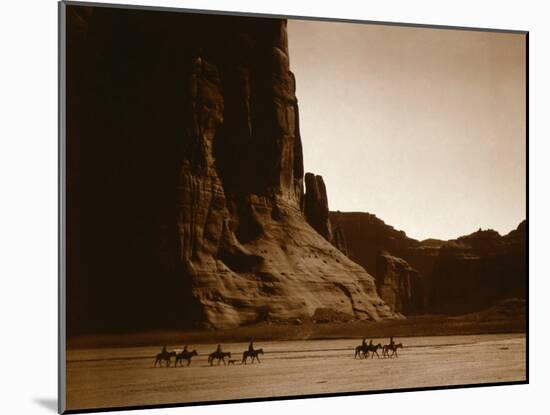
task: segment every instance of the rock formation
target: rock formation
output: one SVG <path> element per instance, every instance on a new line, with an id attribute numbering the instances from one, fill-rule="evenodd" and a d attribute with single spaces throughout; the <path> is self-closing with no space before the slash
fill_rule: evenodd
<path id="1" fill-rule="evenodd" d="M 471 234 L 446 243 L 439 250 L 439 254 L 432 270 L 430 300 L 431 308 L 434 312 L 445 313 L 461 313 L 487 308 L 504 299 L 517 298 L 525 298 L 527 260 L 526 247 L 526 224 L 524 220 L 517 229 L 503 236 L 492 230 L 480 230 Z"/>
<path id="2" fill-rule="evenodd" d="M 526 221 L 521 222 L 517 229 L 503 236 L 492 230 L 478 231 L 451 241 L 431 240 L 420 241 L 410 238 L 402 231 L 398 231 L 372 214 L 356 212 L 330 212 L 331 225 L 339 229 L 345 241 L 349 257 L 375 275 L 379 294 L 395 311 L 402 311 L 405 315 L 424 313 L 458 313 L 475 311 L 491 307 L 504 299 L 513 298 L 525 298 L 526 275 Z"/>
<path id="3" fill-rule="evenodd" d="M 377 266 L 375 272 L 377 290 L 382 299 L 395 311 L 406 315 L 411 314 L 423 309 L 423 297 L 424 291 L 423 282 L 417 270 L 411 267 L 408 262 L 402 259 L 391 255 L 387 251 L 382 251 L 377 259 Z"/>
<path id="4" fill-rule="evenodd" d="M 306 191 L 305 196 L 304 214 L 306 219 L 311 226 L 328 241 L 332 241 L 333 237 L 332 229 L 329 217 L 329 210 L 327 193 L 325 184 L 321 176 L 310 173 L 306 173 L 305 178 Z"/>
<path id="5" fill-rule="evenodd" d="M 286 20 L 116 9 L 68 6 L 68 197 L 68 313 L 69 333 L 187 327 L 191 325 L 227 327 L 269 320 L 286 321 L 328 314 L 375 320 L 396 316 L 377 294 L 373 277 L 327 241 L 331 238 L 323 179 L 307 176 L 306 216 L 318 218 L 319 234 L 304 219 L 303 161 L 294 75 L 289 70 Z"/>

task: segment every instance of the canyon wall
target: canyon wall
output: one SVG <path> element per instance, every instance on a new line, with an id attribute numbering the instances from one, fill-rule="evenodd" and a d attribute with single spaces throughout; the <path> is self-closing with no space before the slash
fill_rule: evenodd
<path id="1" fill-rule="evenodd" d="M 333 227 L 338 228 L 347 250 L 348 256 L 374 274 L 381 297 L 395 310 L 405 314 L 442 313 L 454 314 L 475 311 L 491 307 L 503 300 L 511 298 L 525 299 L 527 279 L 527 250 L 526 221 L 521 222 L 515 230 L 503 236 L 492 230 L 481 230 L 454 240 L 444 241 L 433 239 L 418 241 L 395 229 L 372 214 L 359 212 L 330 212 L 330 220 Z"/>
<path id="2" fill-rule="evenodd" d="M 328 205 L 320 211 L 327 221 L 317 232 L 304 218 L 317 215 L 314 200 L 327 200 L 325 187 L 315 177 L 304 196 L 304 174 L 295 78 L 289 67 L 286 20 L 68 6 L 67 126 L 68 294 L 68 334 L 184 327 L 229 327 L 266 321 L 286 321 L 336 313 L 340 318 L 377 320 L 396 316 L 378 295 L 373 277 L 329 242 Z"/>

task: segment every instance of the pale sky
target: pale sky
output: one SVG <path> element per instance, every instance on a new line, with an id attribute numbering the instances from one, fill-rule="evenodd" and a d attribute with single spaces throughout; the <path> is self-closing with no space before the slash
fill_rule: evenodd
<path id="1" fill-rule="evenodd" d="M 305 171 L 322 175 L 326 184 L 331 210 L 370 212 L 416 239 L 434 238 L 449 239 L 470 233 L 480 228 L 492 228 L 504 234 L 515 228 L 526 216 L 525 35 L 358 24 L 288 20 L 290 67 L 296 76 Z"/>

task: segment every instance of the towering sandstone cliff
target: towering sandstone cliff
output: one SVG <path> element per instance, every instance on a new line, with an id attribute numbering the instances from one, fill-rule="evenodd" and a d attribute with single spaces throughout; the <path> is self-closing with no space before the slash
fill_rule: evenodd
<path id="1" fill-rule="evenodd" d="M 68 151 L 72 164 L 68 166 L 70 260 L 68 266 L 69 330 L 73 332 L 199 325 L 226 327 L 262 321 L 312 317 L 319 310 L 331 310 L 351 318 L 376 320 L 395 316 L 377 294 L 373 277 L 329 243 L 330 236 L 317 233 L 305 220 L 303 209 L 313 207 L 304 200 L 302 151 L 294 76 L 289 69 L 287 33 L 285 20 L 179 14 L 109 9 L 70 6 L 69 37 L 73 52 L 68 58 L 68 118 Z M 326 191 L 318 186 L 316 197 Z M 326 225 L 320 232 L 331 232 Z"/>

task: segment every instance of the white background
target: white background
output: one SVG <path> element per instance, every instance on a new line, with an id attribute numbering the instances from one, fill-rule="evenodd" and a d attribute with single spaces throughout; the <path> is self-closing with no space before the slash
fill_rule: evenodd
<path id="1" fill-rule="evenodd" d="M 1 2 L 0 41 L 0 293 L 1 320 L 0 411 L 4 413 L 54 413 L 57 381 L 57 112 L 57 6 L 55 0 L 13 0 Z M 169 409 L 141 412 L 171 414 L 278 414 L 286 412 L 347 413 L 468 414 L 484 412 L 488 413 L 517 414 L 532 410 L 538 413 L 548 406 L 548 354 L 549 334 L 547 295 L 549 286 L 546 238 L 549 233 L 548 166 L 550 162 L 547 98 L 550 73 L 549 57 L 549 15 L 543 1 L 433 1 L 415 0 L 366 2 L 341 0 L 324 3 L 300 0 L 285 0 L 258 2 L 242 0 L 133 1 L 137 4 L 298 15 L 336 17 L 371 20 L 530 30 L 530 208 L 531 354 L 530 369 L 531 385 L 523 386 L 392 394 Z"/>

